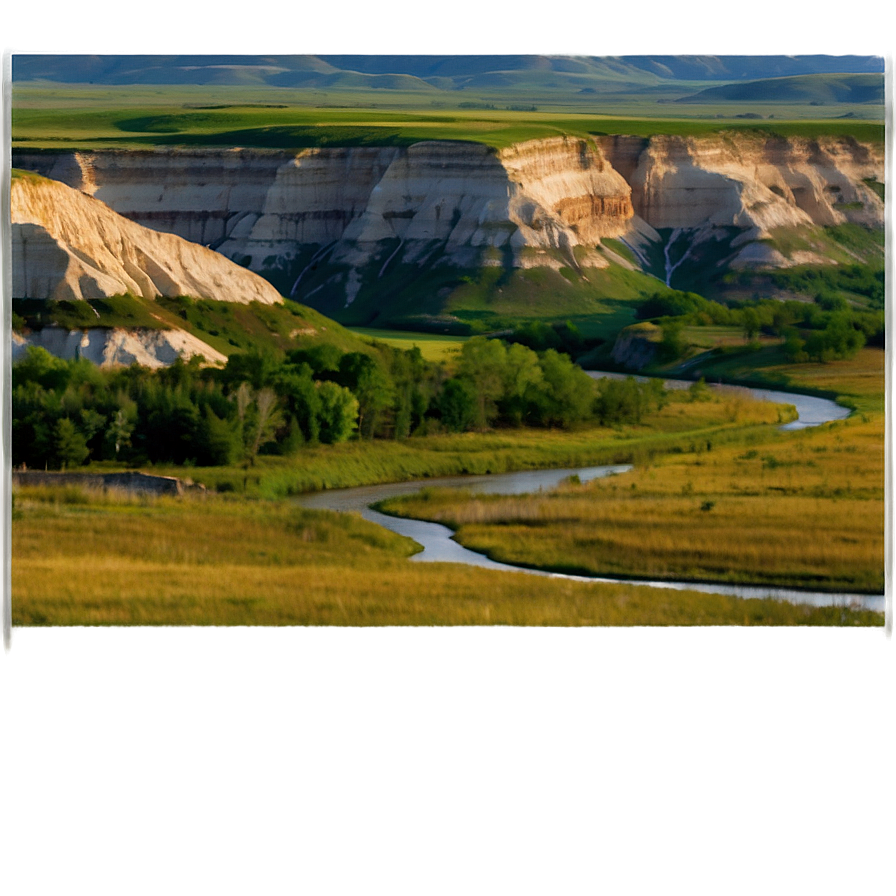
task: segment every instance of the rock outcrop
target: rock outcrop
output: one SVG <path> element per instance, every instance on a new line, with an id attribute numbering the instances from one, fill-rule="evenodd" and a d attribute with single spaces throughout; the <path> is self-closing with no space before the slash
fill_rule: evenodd
<path id="1" fill-rule="evenodd" d="M 848 138 L 784 138 L 746 134 L 695 137 L 606 137 L 599 140 L 604 155 L 631 185 L 634 213 L 655 229 L 704 229 L 718 227 L 742 229 L 742 262 L 780 267 L 805 260 L 764 253 L 753 242 L 771 236 L 777 228 L 825 226 L 849 222 L 883 227 L 884 204 L 865 181 L 883 181 L 883 149 Z"/>
<path id="2" fill-rule="evenodd" d="M 655 273 L 673 232 L 677 258 L 692 244 L 695 257 L 716 238 L 727 240 L 725 265 L 770 269 L 824 258 L 778 251 L 767 239 L 783 229 L 812 228 L 847 222 L 883 227 L 883 203 L 868 183 L 884 181 L 883 147 L 844 138 L 783 138 L 750 132 L 693 137 L 559 137 L 521 143 L 498 151 L 470 142 L 425 141 L 408 147 L 315 148 L 296 152 L 167 148 L 136 152 L 14 153 L 15 164 L 59 179 L 99 199 L 134 222 L 208 246 L 269 279 L 282 293 L 313 304 L 312 295 L 323 289 L 331 310 L 351 303 L 359 291 L 402 263 L 420 270 L 440 264 L 469 269 L 487 266 L 577 268 L 607 266 L 609 254 L 595 249 L 604 237 L 617 237 L 627 242 L 643 267 Z M 30 242 L 50 260 L 62 260 L 55 236 L 41 249 L 39 233 Z M 71 273 L 65 279 L 70 290 L 81 288 L 82 273 L 70 252 Z M 186 293 L 196 288 L 168 273 Z M 160 274 L 156 289 L 169 288 Z M 667 250 L 667 281 L 673 262 Z"/>
<path id="3" fill-rule="evenodd" d="M 11 200 L 12 298 L 67 300 L 94 299 L 128 293 L 149 299 L 180 295 L 224 301 L 274 303 L 282 301 L 278 292 L 266 281 L 207 248 L 174 235 L 146 228 L 117 214 L 101 202 L 59 182 L 32 176 L 13 177 Z"/>
<path id="4" fill-rule="evenodd" d="M 565 137 L 520 144 L 498 152 L 479 144 L 447 141 L 423 142 L 407 147 L 309 149 L 295 154 L 240 150 L 173 150 L 17 155 L 16 164 L 57 178 L 104 201 L 121 214 L 141 224 L 200 242 L 264 275 L 289 271 L 294 284 L 296 261 L 309 246 L 326 253 L 328 262 L 358 269 L 375 260 L 382 264 L 399 245 L 404 260 L 413 263 L 438 252 L 442 262 L 464 267 L 495 263 L 486 250 L 501 250 L 516 265 L 560 265 L 556 252 L 569 256 L 575 247 L 585 247 L 575 263 L 603 267 L 607 262 L 593 250 L 601 237 L 623 234 L 633 213 L 628 184 L 605 160 L 594 142 Z"/>
<path id="5" fill-rule="evenodd" d="M 11 356 L 13 363 L 23 356 L 29 346 L 41 347 L 54 356 L 69 360 L 83 358 L 101 366 L 129 366 L 135 363 L 145 367 L 156 368 L 170 365 L 179 358 L 187 360 L 199 355 L 206 363 L 225 364 L 227 357 L 191 334 L 179 329 L 119 328 L 89 328 L 81 330 L 70 330 L 56 326 L 48 326 L 39 330 L 12 334 Z"/>

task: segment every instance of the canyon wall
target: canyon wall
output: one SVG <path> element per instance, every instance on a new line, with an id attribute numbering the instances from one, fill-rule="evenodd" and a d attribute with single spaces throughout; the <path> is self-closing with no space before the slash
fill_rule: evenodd
<path id="1" fill-rule="evenodd" d="M 847 222 L 883 227 L 883 202 L 868 183 L 884 181 L 883 148 L 848 138 L 782 138 L 753 132 L 687 136 L 557 138 L 524 142 L 499 151 L 472 142 L 430 141 L 406 147 L 317 148 L 294 153 L 258 150 L 173 149 L 56 153 L 14 153 L 14 166 L 42 172 L 98 199 L 134 222 L 205 245 L 271 280 L 281 293 L 304 301 L 324 286 L 348 306 L 364 283 L 374 282 L 395 265 L 476 267 L 604 267 L 609 256 L 595 249 L 603 237 L 622 237 L 645 266 L 651 243 L 661 246 L 670 238 L 657 231 L 671 230 L 698 246 L 725 230 L 734 252 L 726 263 L 735 266 L 771 267 L 828 259 L 807 253 L 783 254 L 767 240 L 782 228 L 812 228 Z"/>
<path id="2" fill-rule="evenodd" d="M 496 262 L 486 250 L 499 249 L 517 265 L 576 263 L 603 267 L 608 262 L 593 250 L 600 238 L 624 233 L 633 214 L 628 183 L 608 164 L 594 142 L 565 137 L 520 144 L 498 153 L 480 144 L 445 141 L 422 142 L 406 148 L 320 148 L 295 153 L 237 150 L 157 150 L 142 152 L 17 153 L 13 164 L 59 180 L 98 199 L 134 222 L 204 244 L 260 273 L 288 270 L 309 246 L 326 250 L 329 262 L 359 268 L 374 260 L 385 260 L 399 246 L 404 262 L 417 263 L 438 248 L 442 261 L 463 267 Z M 575 247 L 585 247 L 576 260 L 570 255 Z M 558 262 L 557 253 L 570 257 Z"/>
<path id="3" fill-rule="evenodd" d="M 276 303 L 282 298 L 268 282 L 209 249 L 174 235 L 146 228 L 114 212 L 103 203 L 61 183 L 40 177 L 20 176 L 12 179 L 11 202 L 12 297 L 60 300 L 93 299 L 129 293 L 146 298 L 183 295 L 222 301 Z"/>
<path id="4" fill-rule="evenodd" d="M 807 261 L 819 263 L 826 259 L 798 254 L 788 258 L 764 242 L 779 228 L 809 228 L 849 223 L 883 228 L 885 206 L 869 182 L 884 183 L 884 147 L 861 143 L 851 138 L 786 138 L 749 133 L 695 137 L 657 136 L 649 138 L 607 137 L 598 139 L 603 155 L 629 182 L 635 214 L 653 228 L 700 231 L 699 239 L 714 228 L 737 228 L 743 232 L 733 244 L 742 248 L 731 262 L 734 266 L 780 267 Z"/>

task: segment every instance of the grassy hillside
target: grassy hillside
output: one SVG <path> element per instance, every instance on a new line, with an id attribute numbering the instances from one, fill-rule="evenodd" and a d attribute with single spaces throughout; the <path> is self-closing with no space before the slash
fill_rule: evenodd
<path id="1" fill-rule="evenodd" d="M 533 321 L 555 322 L 572 321 L 590 338 L 612 338 L 617 330 L 633 321 L 636 303 L 664 286 L 653 277 L 612 263 L 606 268 L 571 268 L 569 258 L 557 259 L 566 265 L 557 270 L 542 268 L 523 269 L 493 265 L 467 269 L 435 264 L 437 257 L 427 259 L 426 265 L 393 261 L 382 277 L 378 276 L 383 261 L 392 250 L 391 245 L 384 250 L 384 256 L 361 271 L 362 289 L 346 308 L 344 291 L 338 285 L 348 272 L 335 264 L 302 280 L 302 298 L 346 326 L 405 329 L 453 335 L 499 332 Z M 291 272 L 284 273 L 279 281 L 268 272 L 264 272 L 274 283 L 290 281 Z"/>
<path id="2" fill-rule="evenodd" d="M 16 330 L 39 328 L 53 324 L 70 329 L 93 327 L 112 327 L 186 330 L 225 355 L 253 350 L 281 352 L 291 348 L 322 344 L 333 345 L 343 352 L 370 351 L 370 344 L 310 307 L 285 299 L 282 305 L 245 304 L 192 298 L 184 296 L 151 300 L 130 294 L 86 301 L 12 300 L 13 325 Z"/>
<path id="3" fill-rule="evenodd" d="M 808 74 L 799 76 L 757 80 L 707 88 L 696 94 L 676 101 L 680 103 L 717 103 L 721 101 L 783 103 L 807 103 L 811 105 L 823 105 L 834 103 L 884 104 L 884 78 L 880 75 L 858 74 Z"/>

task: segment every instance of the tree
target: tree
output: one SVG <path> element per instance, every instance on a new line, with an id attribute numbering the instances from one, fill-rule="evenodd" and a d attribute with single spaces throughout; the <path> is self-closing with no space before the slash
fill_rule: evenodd
<path id="1" fill-rule="evenodd" d="M 277 396 L 273 389 L 265 387 L 255 392 L 248 382 L 242 382 L 233 397 L 236 404 L 238 420 L 242 437 L 244 463 L 253 465 L 261 447 L 272 438 L 283 420 L 278 404 Z"/>
<path id="2" fill-rule="evenodd" d="M 544 380 L 544 374 L 536 352 L 518 343 L 510 346 L 506 353 L 503 371 L 503 395 L 499 405 L 502 416 L 512 424 L 519 425 L 529 416 L 539 388 Z"/>
<path id="3" fill-rule="evenodd" d="M 543 425 L 566 427 L 586 419 L 591 415 L 596 383 L 580 368 L 575 365 L 568 356 L 551 349 L 542 354 L 540 364 L 543 374 L 543 382 L 538 389 L 538 415 Z"/>
<path id="4" fill-rule="evenodd" d="M 79 466 L 87 459 L 89 452 L 86 438 L 77 428 L 71 419 L 64 417 L 57 422 L 55 432 L 55 453 L 63 469 L 70 465 Z"/>
<path id="5" fill-rule="evenodd" d="M 684 353 L 686 348 L 686 344 L 682 334 L 683 324 L 679 321 L 665 321 L 661 323 L 662 339 L 660 350 L 661 355 L 664 360 L 671 361 L 679 359 Z"/>
<path id="6" fill-rule="evenodd" d="M 318 416 L 320 439 L 321 443 L 330 444 L 347 440 L 353 433 L 357 424 L 358 414 L 358 401 L 351 391 L 333 382 L 325 381 L 318 384 L 318 392 L 320 400 L 320 408 Z"/>
<path id="7" fill-rule="evenodd" d="M 124 408 L 119 408 L 112 417 L 106 433 L 106 439 L 113 450 L 115 459 L 118 459 L 120 449 L 131 445 L 131 436 L 135 427 L 136 406 L 133 414 L 129 414 Z"/>
<path id="8" fill-rule="evenodd" d="M 743 309 L 742 316 L 742 322 L 745 341 L 752 341 L 757 336 L 761 326 L 761 321 L 758 313 L 755 308 L 749 307 Z"/>
<path id="9" fill-rule="evenodd" d="M 360 352 L 352 352 L 342 356 L 336 381 L 354 394 L 358 403 L 358 430 L 361 437 L 371 438 L 378 433 L 384 412 L 391 407 L 394 399 L 394 387 L 389 376 L 377 360 L 367 354 Z"/>
<path id="10" fill-rule="evenodd" d="M 295 367 L 286 365 L 278 373 L 274 382 L 275 389 L 285 403 L 287 413 L 300 429 L 304 442 L 317 442 L 319 437 L 320 398 L 318 389 L 312 377 L 311 367 L 304 363 Z"/>
<path id="11" fill-rule="evenodd" d="M 446 380 L 435 402 L 436 409 L 439 414 L 444 427 L 450 431 L 459 432 L 471 429 L 476 423 L 478 411 L 478 400 L 475 388 L 469 381 L 454 377 Z"/>
<path id="12" fill-rule="evenodd" d="M 196 462 L 202 465 L 228 465 L 234 462 L 238 455 L 241 445 L 238 431 L 232 422 L 217 416 L 210 406 L 206 404 L 199 428 L 199 450 Z"/>
<path id="13" fill-rule="evenodd" d="M 483 430 L 491 426 L 498 414 L 497 403 L 503 395 L 506 358 L 506 348 L 501 341 L 478 336 L 465 343 L 461 351 L 457 372 L 458 378 L 466 381 L 474 387 L 476 398 L 476 414 L 474 424 L 476 429 Z"/>

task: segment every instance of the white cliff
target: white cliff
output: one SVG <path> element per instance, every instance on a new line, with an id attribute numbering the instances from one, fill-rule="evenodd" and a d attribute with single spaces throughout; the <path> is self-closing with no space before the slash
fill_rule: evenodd
<path id="1" fill-rule="evenodd" d="M 747 134 L 696 137 L 601 138 L 601 147 L 613 166 L 623 172 L 632 189 L 632 203 L 637 216 L 653 228 L 701 230 L 724 227 L 742 230 L 740 264 L 783 266 L 811 259 L 789 258 L 755 241 L 773 236 L 777 228 L 809 228 L 850 222 L 882 228 L 884 217 L 883 203 L 865 180 L 883 182 L 883 149 L 848 138 L 783 138 Z"/>
<path id="2" fill-rule="evenodd" d="M 62 180 L 91 194 L 135 222 L 209 246 L 275 282 L 283 292 L 303 301 L 324 282 L 349 302 L 365 282 L 375 281 L 399 263 L 414 265 L 440 264 L 468 268 L 493 264 L 516 267 L 606 266 L 608 255 L 595 250 L 603 237 L 620 237 L 643 259 L 650 243 L 663 242 L 657 230 L 679 230 L 682 243 L 707 241 L 723 229 L 736 230 L 734 266 L 777 267 L 823 258 L 783 254 L 763 241 L 782 228 L 812 228 L 846 222 L 883 227 L 883 203 L 865 181 L 883 182 L 883 148 L 848 138 L 789 138 L 734 132 L 696 137 L 603 137 L 590 140 L 562 137 L 524 142 L 499 151 L 472 142 L 423 142 L 407 147 L 318 148 L 294 152 L 254 150 L 178 149 L 42 154 L 15 153 L 15 164 Z M 329 267 L 336 273 L 311 283 L 310 270 Z"/>
<path id="3" fill-rule="evenodd" d="M 213 246 L 221 253 L 260 273 L 287 268 L 308 246 L 328 247 L 329 261 L 360 267 L 377 258 L 385 260 L 400 244 L 406 262 L 424 260 L 437 245 L 443 262 L 465 267 L 489 263 L 486 250 L 499 249 L 509 252 L 514 264 L 559 265 L 554 252 L 570 253 L 575 246 L 593 250 L 601 237 L 622 234 L 632 213 L 629 187 L 591 141 L 562 137 L 520 144 L 498 153 L 478 143 L 425 141 L 406 148 L 313 148 L 292 155 L 279 152 L 171 150 L 125 153 L 111 151 L 48 156 L 17 156 L 17 163 L 86 190 L 132 220 Z M 585 251 L 580 263 L 602 266 L 607 262 L 594 251 Z"/>
<path id="4" fill-rule="evenodd" d="M 207 363 L 224 364 L 227 357 L 191 334 L 179 329 L 117 328 L 90 328 L 83 330 L 69 330 L 55 325 L 31 332 L 12 334 L 11 357 L 13 363 L 23 356 L 29 346 L 40 347 L 57 357 L 69 360 L 79 358 L 88 360 L 100 366 L 128 366 L 134 363 L 151 368 L 167 366 L 179 358 L 187 361 L 197 355 Z"/>
<path id="5" fill-rule="evenodd" d="M 115 213 L 103 203 L 61 183 L 33 176 L 13 177 L 11 193 L 12 298 L 71 300 L 98 298 L 128 293 L 146 298 L 181 295 L 224 301 L 274 303 L 283 301 L 271 284 L 209 249 L 176 236 L 148 229 Z"/>

